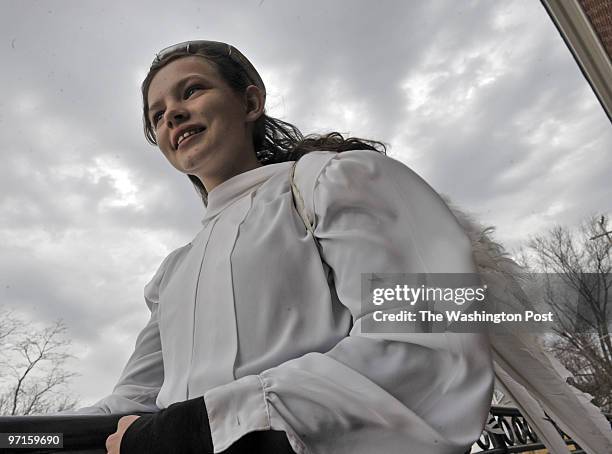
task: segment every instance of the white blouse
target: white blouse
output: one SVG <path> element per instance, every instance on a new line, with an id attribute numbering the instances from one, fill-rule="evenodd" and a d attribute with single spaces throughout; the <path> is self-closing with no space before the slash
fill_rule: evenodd
<path id="1" fill-rule="evenodd" d="M 289 178 L 292 162 L 268 165 L 240 174 L 211 190 L 202 229 L 191 242 L 169 254 L 145 289 L 145 299 L 152 316 L 138 337 L 135 348 L 112 394 L 84 411 L 115 412 L 153 411 L 187 399 L 205 396 L 215 453 L 223 450 L 248 432 L 271 429 L 285 431 L 294 450 L 299 453 L 463 453 L 480 434 L 490 404 L 493 374 L 487 337 L 476 334 L 361 334 L 361 294 L 361 273 L 475 272 L 469 242 L 455 218 L 435 191 L 401 162 L 372 151 L 351 151 L 342 153 L 318 152 L 304 156 L 297 165 L 296 180 L 313 223 L 321 254 L 294 206 Z"/>

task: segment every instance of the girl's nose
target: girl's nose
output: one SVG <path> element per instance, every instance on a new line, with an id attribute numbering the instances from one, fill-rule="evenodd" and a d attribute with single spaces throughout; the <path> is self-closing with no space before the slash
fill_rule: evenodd
<path id="1" fill-rule="evenodd" d="M 168 107 L 164 115 L 165 119 L 167 123 L 168 127 L 174 127 L 184 122 L 189 118 L 189 114 L 186 109 L 179 105 L 175 105 L 173 106 L 168 106 Z"/>

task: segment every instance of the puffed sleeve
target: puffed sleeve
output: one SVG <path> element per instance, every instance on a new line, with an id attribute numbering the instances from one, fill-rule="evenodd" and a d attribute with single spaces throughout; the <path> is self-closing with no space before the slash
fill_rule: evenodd
<path id="1" fill-rule="evenodd" d="M 271 429 L 285 431 L 295 451 L 299 453 L 397 453 L 440 454 L 463 453 L 479 437 L 489 408 L 493 383 L 493 373 L 488 342 L 484 335 L 451 333 L 431 334 L 367 334 L 361 332 L 361 322 L 366 315 L 361 306 L 361 273 L 475 273 L 469 241 L 453 215 L 435 191 L 401 162 L 371 151 L 350 151 L 337 154 L 321 169 L 312 188 L 302 188 L 306 208 L 314 214 L 314 233 L 320 244 L 322 257 L 331 269 L 338 298 L 351 312 L 354 323 L 351 333 L 327 353 L 310 353 L 253 376 L 247 376 L 209 391 L 204 395 L 216 453 L 250 431 Z"/>
<path id="2" fill-rule="evenodd" d="M 159 298 L 160 286 L 170 263 L 175 259 L 181 249 L 177 249 L 165 258 L 153 277 L 144 289 L 145 301 L 151 314 L 149 320 L 137 337 L 134 350 L 123 370 L 119 379 L 111 394 L 100 400 L 90 407 L 85 407 L 75 411 L 79 413 L 118 413 L 141 412 L 154 412 L 159 410 L 156 404 L 156 399 L 164 378 L 163 362 L 158 322 Z"/>

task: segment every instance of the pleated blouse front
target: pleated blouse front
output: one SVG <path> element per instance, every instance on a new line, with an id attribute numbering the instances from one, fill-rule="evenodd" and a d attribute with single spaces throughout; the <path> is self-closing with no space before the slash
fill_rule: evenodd
<path id="1" fill-rule="evenodd" d="M 288 170 L 292 162 L 261 167 L 234 177 L 220 185 L 210 192 L 202 229 L 191 243 L 170 256 L 159 294 L 159 324 L 164 366 L 164 382 L 157 399 L 157 406 L 166 407 L 172 403 L 203 395 L 206 391 L 240 377 L 261 371 L 295 356 L 296 352 L 327 351 L 350 330 L 350 312 L 332 302 L 326 276 L 314 243 L 307 238 L 299 218 L 295 219 L 288 179 Z M 256 196 L 264 201 L 253 207 L 253 200 Z"/>
<path id="2" fill-rule="evenodd" d="M 91 411 L 112 412 L 151 411 L 191 398 L 204 395 L 215 452 L 220 452 L 251 431 L 272 429 L 285 431 L 296 453 L 405 453 L 408 447 L 419 454 L 462 453 L 479 435 L 490 404 L 493 376 L 487 337 L 476 334 L 363 334 L 360 328 L 363 318 L 372 316 L 361 305 L 361 273 L 474 273 L 470 242 L 451 212 L 434 190 L 402 163 L 374 152 L 357 150 L 340 153 L 313 152 L 299 160 L 295 177 L 315 229 L 310 234 L 296 210 L 290 185 L 291 162 L 268 165 L 231 178 L 211 191 L 202 229 L 190 243 L 170 253 L 144 290 L 151 315 L 112 394 L 95 404 Z"/>

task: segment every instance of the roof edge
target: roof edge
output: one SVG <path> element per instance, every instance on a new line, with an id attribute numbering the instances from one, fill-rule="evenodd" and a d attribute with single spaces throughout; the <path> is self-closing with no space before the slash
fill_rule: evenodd
<path id="1" fill-rule="evenodd" d="M 576 0 L 540 0 L 573 55 L 585 77 L 591 86 L 610 121 L 612 121 L 612 62 L 584 11 Z"/>

